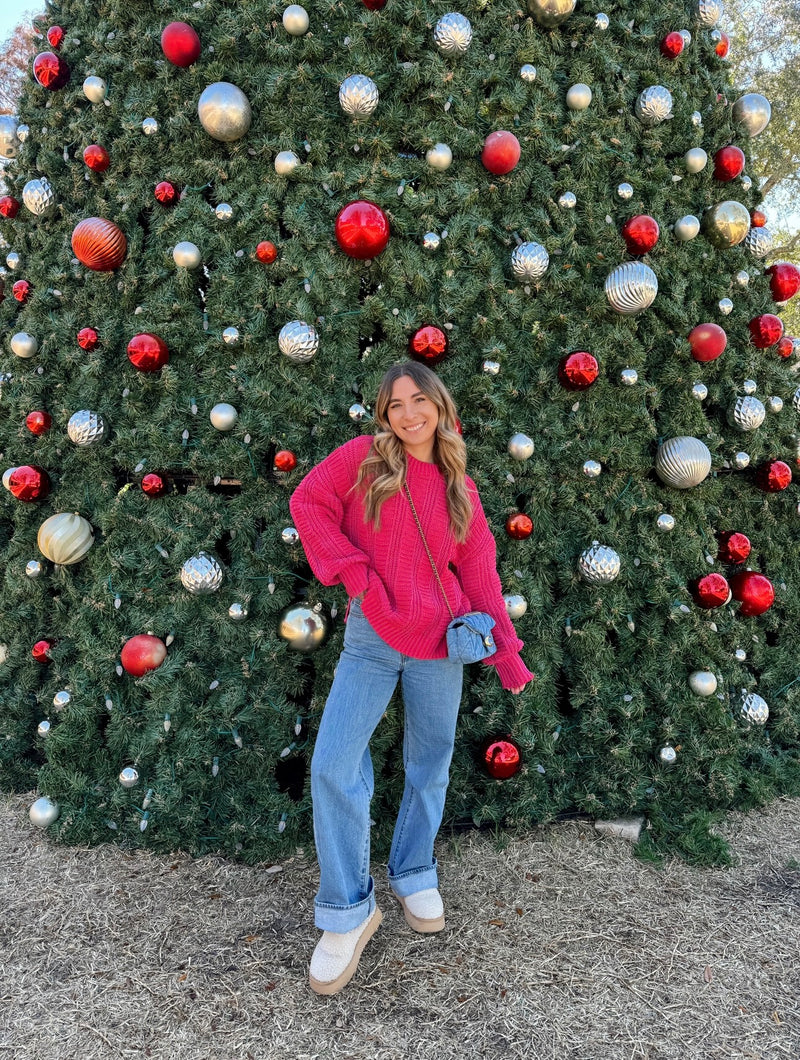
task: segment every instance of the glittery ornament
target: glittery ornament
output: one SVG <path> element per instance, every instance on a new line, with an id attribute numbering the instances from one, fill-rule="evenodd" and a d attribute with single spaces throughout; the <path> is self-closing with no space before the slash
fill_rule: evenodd
<path id="1" fill-rule="evenodd" d="M 515 775 L 521 769 L 521 753 L 517 744 L 509 737 L 503 738 L 493 738 L 484 744 L 481 753 L 481 760 L 483 767 L 490 777 L 496 780 L 505 780 Z"/>
<path id="2" fill-rule="evenodd" d="M 219 589 L 223 579 L 222 567 L 214 556 L 204 551 L 202 551 L 184 562 L 180 572 L 180 579 L 183 586 L 193 595 L 206 595 L 214 592 Z"/>
<path id="3" fill-rule="evenodd" d="M 414 359 L 426 363 L 429 367 L 437 364 L 445 359 L 448 349 L 448 341 L 446 333 L 441 329 L 432 325 L 426 325 L 417 330 L 410 338 L 408 347 L 410 356 Z"/>
<path id="4" fill-rule="evenodd" d="M 296 363 L 306 363 L 312 359 L 318 350 L 319 346 L 319 337 L 314 327 L 301 320 L 297 320 L 288 322 L 281 330 L 278 337 L 278 345 L 280 352 L 290 360 Z"/>
<path id="5" fill-rule="evenodd" d="M 673 98 L 668 89 L 663 86 L 655 85 L 641 92 L 636 101 L 635 108 L 635 115 L 645 127 L 653 127 L 672 117 Z"/>
<path id="6" fill-rule="evenodd" d="M 584 550 L 580 555 L 578 563 L 578 569 L 581 577 L 589 584 L 598 585 L 609 583 L 617 578 L 621 569 L 621 562 L 618 553 L 610 547 L 594 542 L 591 547 Z"/>

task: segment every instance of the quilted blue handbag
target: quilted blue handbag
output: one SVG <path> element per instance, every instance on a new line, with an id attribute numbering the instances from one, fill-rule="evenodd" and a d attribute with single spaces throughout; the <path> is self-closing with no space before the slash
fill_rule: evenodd
<path id="1" fill-rule="evenodd" d="M 426 541 L 407 483 L 404 488 L 436 579 L 451 617 L 451 621 L 447 627 L 446 638 L 449 659 L 466 664 L 477 662 L 494 654 L 497 648 L 491 631 L 496 623 L 490 614 L 478 611 L 473 611 L 457 617 L 453 614 L 434 560 Z"/>

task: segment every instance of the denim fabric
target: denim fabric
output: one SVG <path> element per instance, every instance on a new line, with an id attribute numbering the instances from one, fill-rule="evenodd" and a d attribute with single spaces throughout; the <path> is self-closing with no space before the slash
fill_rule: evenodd
<path id="1" fill-rule="evenodd" d="M 320 868 L 320 886 L 315 901 L 315 924 L 320 929 L 343 933 L 361 924 L 375 908 L 374 882 L 370 874 L 370 802 L 374 787 L 369 742 L 400 678 L 405 710 L 403 756 L 405 771 L 405 786 L 393 838 L 388 865 L 389 885 L 401 898 L 437 885 L 437 866 L 432 847 L 442 819 L 462 688 L 463 666 L 448 659 L 422 660 L 407 657 L 388 646 L 371 628 L 357 601 L 352 602 L 345 631 L 344 646 L 319 728 L 311 768 L 315 844 Z"/>

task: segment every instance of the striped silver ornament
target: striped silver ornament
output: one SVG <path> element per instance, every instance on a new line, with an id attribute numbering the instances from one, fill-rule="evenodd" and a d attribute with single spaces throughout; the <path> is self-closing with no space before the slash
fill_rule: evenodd
<path id="1" fill-rule="evenodd" d="M 711 469 L 711 454 L 707 446 L 700 440 L 689 436 L 679 436 L 666 441 L 659 446 L 656 456 L 655 469 L 658 476 L 665 484 L 681 489 L 686 489 L 698 485 L 707 477 Z"/>
<path id="2" fill-rule="evenodd" d="M 516 279 L 523 280 L 535 280 L 543 276 L 549 266 L 549 256 L 547 250 L 540 244 L 533 242 L 523 242 L 514 249 L 511 256 L 511 269 Z"/>
<path id="3" fill-rule="evenodd" d="M 591 547 L 584 550 L 580 555 L 578 565 L 580 575 L 587 583 L 596 585 L 607 584 L 616 579 L 620 573 L 621 565 L 619 554 L 613 549 L 607 546 L 594 542 Z"/>
<path id="4" fill-rule="evenodd" d="M 727 417 L 730 424 L 740 430 L 745 432 L 757 429 L 763 422 L 766 416 L 766 409 L 762 402 L 753 396 L 739 396 L 733 406 L 729 409 Z"/>
<path id="5" fill-rule="evenodd" d="M 624 315 L 634 315 L 648 308 L 653 302 L 658 291 L 658 281 L 653 269 L 641 262 L 626 262 L 616 267 L 608 276 L 605 283 L 605 293 L 611 307 L 617 312 Z"/>
<path id="6" fill-rule="evenodd" d="M 67 426 L 67 434 L 71 441 L 79 447 L 87 447 L 102 439 L 105 432 L 105 423 L 103 417 L 99 414 L 90 410 L 79 410 L 70 417 Z"/>
<path id="7" fill-rule="evenodd" d="M 215 557 L 203 551 L 187 559 L 180 570 L 180 578 L 183 585 L 190 593 L 197 595 L 211 594 L 219 589 L 223 579 L 223 571 Z"/>
<path id="8" fill-rule="evenodd" d="M 346 78 L 339 87 L 339 103 L 343 111 L 355 119 L 364 118 L 373 113 L 379 103 L 379 92 L 376 83 L 369 77 L 359 74 L 354 74 Z"/>
<path id="9" fill-rule="evenodd" d="M 643 91 L 638 97 L 635 104 L 635 115 L 645 127 L 653 127 L 672 117 L 673 99 L 669 90 L 662 85 L 655 85 Z"/>
<path id="10" fill-rule="evenodd" d="M 288 322 L 281 330 L 278 337 L 278 345 L 281 352 L 290 360 L 296 363 L 305 363 L 311 360 L 317 352 L 319 345 L 319 337 L 314 327 L 301 320 Z"/>
<path id="11" fill-rule="evenodd" d="M 463 15 L 457 12 L 450 12 L 441 17 L 434 28 L 433 35 L 435 45 L 443 54 L 456 56 L 466 53 L 472 41 L 472 29 L 470 21 Z"/>

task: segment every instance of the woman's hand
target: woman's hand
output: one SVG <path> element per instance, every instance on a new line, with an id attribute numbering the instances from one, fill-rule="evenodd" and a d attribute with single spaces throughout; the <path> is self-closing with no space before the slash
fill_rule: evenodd
<path id="1" fill-rule="evenodd" d="M 509 690 L 512 694 L 516 695 L 522 692 L 526 685 L 521 685 L 510 689 Z"/>

